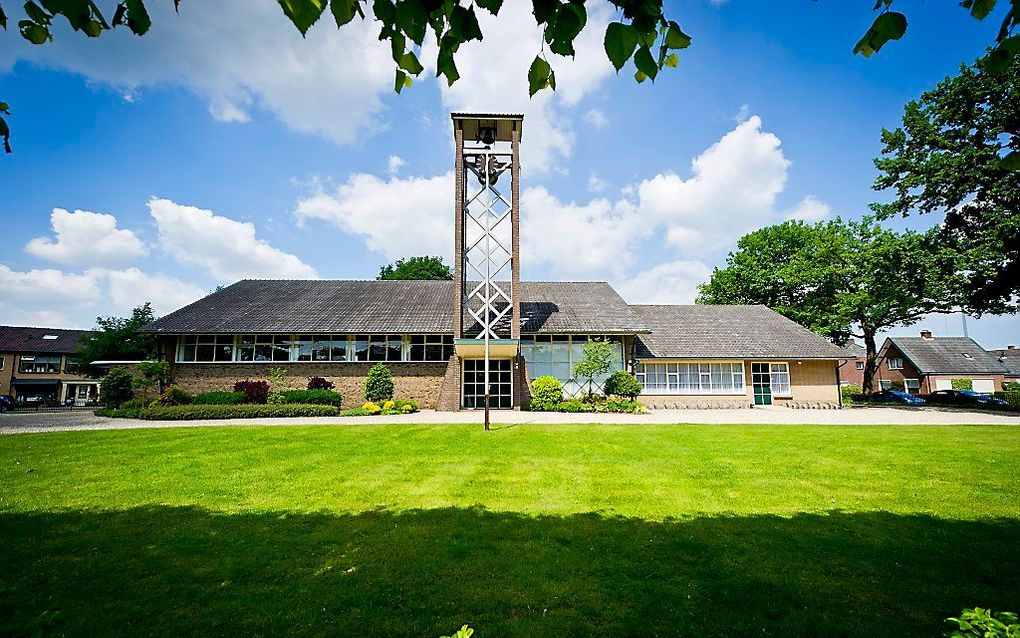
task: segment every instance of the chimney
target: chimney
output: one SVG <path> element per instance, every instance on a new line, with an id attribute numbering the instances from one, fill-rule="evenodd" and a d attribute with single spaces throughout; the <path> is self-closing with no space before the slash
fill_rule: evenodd
<path id="1" fill-rule="evenodd" d="M 932 332 L 929 330 L 924 330 L 920 331 L 920 337 L 926 340 L 932 340 L 933 338 Z"/>

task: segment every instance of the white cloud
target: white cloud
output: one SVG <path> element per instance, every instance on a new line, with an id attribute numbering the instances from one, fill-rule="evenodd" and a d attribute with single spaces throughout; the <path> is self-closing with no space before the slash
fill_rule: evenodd
<path id="1" fill-rule="evenodd" d="M 585 123 L 594 128 L 604 128 L 608 123 L 608 119 L 601 110 L 593 108 L 585 112 L 583 119 Z"/>
<path id="2" fill-rule="evenodd" d="M 833 212 L 830 206 L 814 197 L 809 195 L 803 198 L 798 204 L 793 211 L 788 214 L 784 219 L 791 220 L 799 220 L 807 222 L 815 222 L 830 218 Z"/>
<path id="3" fill-rule="evenodd" d="M 576 56 L 572 59 L 551 54 L 547 56 L 556 74 L 557 91 L 544 90 L 529 99 L 527 73 L 536 53 L 542 49 L 542 33 L 535 23 L 530 2 L 505 2 L 497 19 L 483 9 L 478 11 L 479 22 L 485 37 L 483 41 L 466 43 L 458 50 L 456 61 L 461 78 L 450 88 L 442 77 L 440 83 L 444 105 L 452 111 L 490 112 L 494 109 L 525 113 L 522 167 L 525 171 L 548 172 L 554 168 L 558 159 L 569 157 L 573 149 L 575 134 L 568 111 L 596 89 L 613 72 L 602 47 L 604 31 L 612 16 L 611 6 L 606 2 L 587 2 L 588 18 L 586 28 L 575 42 Z M 424 62 L 430 66 L 426 71 L 434 73 L 436 48 L 433 40 L 424 47 Z"/>
<path id="4" fill-rule="evenodd" d="M 640 272 L 616 282 L 622 295 L 629 303 L 644 304 L 688 304 L 693 303 L 698 293 L 698 285 L 708 280 L 711 276 L 712 270 L 704 262 L 693 260 L 678 260 L 659 264 L 647 270 Z"/>
<path id="5" fill-rule="evenodd" d="M 530 268 L 534 264 L 546 264 L 557 277 L 589 277 L 604 278 L 618 275 L 634 261 L 633 242 L 643 231 L 632 205 L 623 199 L 613 203 L 606 199 L 597 199 L 585 204 L 563 203 L 543 187 L 526 189 L 522 196 L 522 232 L 521 242 L 522 262 Z"/>
<path id="6" fill-rule="evenodd" d="M 390 175 L 396 175 L 399 171 L 405 164 L 405 161 L 400 157 L 396 155 L 390 155 L 388 159 L 388 171 Z"/>
<path id="7" fill-rule="evenodd" d="M 647 223 L 656 223 L 665 226 L 667 243 L 682 250 L 702 254 L 727 246 L 744 233 L 775 221 L 777 216 L 774 206 L 777 195 L 784 190 L 790 163 L 782 153 L 780 140 L 775 134 L 761 131 L 761 118 L 754 116 L 739 124 L 691 162 L 692 177 L 686 179 L 673 173 L 665 173 L 641 182 L 637 187 L 640 212 Z"/>
<path id="8" fill-rule="evenodd" d="M 57 263 L 85 266 L 111 265 L 128 263 L 147 254 L 148 250 L 132 231 L 117 228 L 117 219 L 112 215 L 79 210 L 72 212 L 59 208 L 54 208 L 51 215 L 51 226 L 55 237 L 37 237 L 28 242 L 25 249 L 31 255 Z"/>
<path id="9" fill-rule="evenodd" d="M 144 301 L 150 301 L 157 316 L 169 313 L 206 295 L 208 291 L 175 278 L 160 274 L 151 274 L 143 272 L 136 268 L 104 272 L 107 282 L 107 296 L 117 312 L 126 313 Z"/>
<path id="10" fill-rule="evenodd" d="M 587 188 L 589 192 L 596 193 L 602 192 L 608 188 L 609 184 L 607 180 L 600 178 L 593 170 L 589 175 Z"/>
<path id="11" fill-rule="evenodd" d="M 228 122 L 246 122 L 253 106 L 268 109 L 293 130 L 320 135 L 342 144 L 354 141 L 362 131 L 379 128 L 380 94 L 392 90 L 393 72 L 388 43 L 377 41 L 378 25 L 374 20 L 356 20 L 338 31 L 328 10 L 304 39 L 286 19 L 274 0 L 219 0 L 215 2 L 184 2 L 176 16 L 171 2 L 149 3 L 154 26 L 142 39 L 121 28 L 96 40 L 69 33 L 62 23 L 53 43 L 36 47 L 15 36 L 0 40 L 0 70 L 11 68 L 19 58 L 81 74 L 92 82 L 113 87 L 121 94 L 137 100 L 140 88 L 169 84 L 185 86 L 206 100 L 213 117 Z"/>
<path id="12" fill-rule="evenodd" d="M 157 315 L 170 312 L 203 296 L 207 291 L 166 275 L 145 273 L 136 268 L 121 270 L 94 268 L 78 273 L 67 272 L 57 269 L 34 269 L 26 271 L 17 271 L 0 264 L 0 323 L 18 325 L 34 325 L 42 327 L 91 327 L 97 315 L 126 316 L 132 308 L 150 300 Z"/>
<path id="13" fill-rule="evenodd" d="M 314 278 L 318 276 L 316 271 L 297 257 L 273 247 L 265 241 L 257 238 L 254 225 L 214 214 L 212 211 L 179 204 L 167 199 L 153 199 L 148 204 L 151 214 L 157 225 L 160 245 L 165 252 L 181 263 L 202 267 L 217 281 L 230 282 L 244 278 Z"/>
<path id="14" fill-rule="evenodd" d="M 330 191 L 317 184 L 312 194 L 298 201 L 295 213 L 299 221 L 316 220 L 326 221 L 346 232 L 362 237 L 369 249 L 390 259 L 425 254 L 451 257 L 453 248 L 454 182 L 452 172 L 431 178 L 411 177 L 403 178 L 392 176 L 386 181 L 370 174 L 352 174 L 345 183 Z"/>

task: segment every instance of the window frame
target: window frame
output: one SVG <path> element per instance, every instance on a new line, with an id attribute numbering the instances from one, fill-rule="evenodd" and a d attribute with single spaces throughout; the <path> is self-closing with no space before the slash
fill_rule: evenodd
<path id="1" fill-rule="evenodd" d="M 888 357 L 887 361 L 887 365 L 889 370 L 904 370 L 904 360 L 902 356 L 900 357 Z M 898 365 L 893 365 L 894 361 L 898 362 Z"/>
<path id="2" fill-rule="evenodd" d="M 60 375 L 63 367 L 63 355 L 41 354 L 19 355 L 17 374 L 28 374 L 32 375 L 39 374 Z M 48 366 L 45 370 L 34 369 L 40 364 L 44 364 Z M 30 363 L 33 369 L 29 370 L 25 369 L 25 362 Z"/>
<path id="3" fill-rule="evenodd" d="M 652 395 L 689 396 L 745 396 L 747 389 L 747 377 L 744 362 L 740 360 L 669 360 L 647 359 L 636 361 L 634 368 L 634 373 L 642 387 L 642 393 Z M 649 384 L 648 379 L 649 374 L 658 382 Z M 722 382 L 725 376 L 729 376 L 729 384 Z M 723 366 L 727 366 L 727 370 L 719 369 Z M 719 384 L 715 383 L 718 376 Z"/>
<path id="4" fill-rule="evenodd" d="M 437 363 L 448 362 L 455 352 L 453 335 L 444 333 L 286 333 L 195 334 L 175 335 L 176 341 L 172 361 L 177 364 L 228 364 L 232 363 L 253 364 L 313 363 L 322 364 L 345 363 Z M 199 358 L 200 347 L 212 348 L 212 359 Z M 412 342 L 422 347 L 421 358 L 416 358 L 418 351 L 412 352 Z M 230 347 L 230 358 L 221 357 L 223 347 Z M 358 357 L 358 344 L 364 345 L 363 358 Z M 324 351 L 328 353 L 328 358 L 316 358 Z M 285 351 L 286 358 L 280 358 Z"/>

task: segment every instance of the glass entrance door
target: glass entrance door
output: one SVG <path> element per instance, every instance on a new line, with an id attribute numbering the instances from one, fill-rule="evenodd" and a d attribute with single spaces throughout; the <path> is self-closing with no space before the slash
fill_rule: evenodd
<path id="1" fill-rule="evenodd" d="M 507 359 L 491 359 L 489 363 L 490 398 L 490 408 L 497 409 L 509 409 L 513 407 L 511 361 Z M 462 399 L 464 408 L 484 408 L 485 382 L 485 364 L 484 359 L 463 359 L 463 378 Z"/>
<path id="2" fill-rule="evenodd" d="M 754 405 L 772 405 L 772 397 L 771 382 L 770 365 L 766 363 L 752 363 L 752 377 Z"/>

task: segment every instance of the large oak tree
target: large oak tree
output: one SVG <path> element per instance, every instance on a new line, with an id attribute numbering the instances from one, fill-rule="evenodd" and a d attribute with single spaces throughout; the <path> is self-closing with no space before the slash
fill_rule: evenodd
<path id="1" fill-rule="evenodd" d="M 883 330 L 915 323 L 926 314 L 952 311 L 957 307 L 960 281 L 957 271 L 958 254 L 935 241 L 938 230 L 899 233 L 880 226 L 871 217 L 858 221 L 835 220 L 809 225 L 799 221 L 790 221 L 755 231 L 739 239 L 737 250 L 730 253 L 724 267 L 715 269 L 710 281 L 700 286 L 699 304 L 763 304 L 841 345 L 853 336 L 864 341 L 867 357 L 864 373 L 864 392 L 871 393 L 877 364 L 877 334 Z"/>

